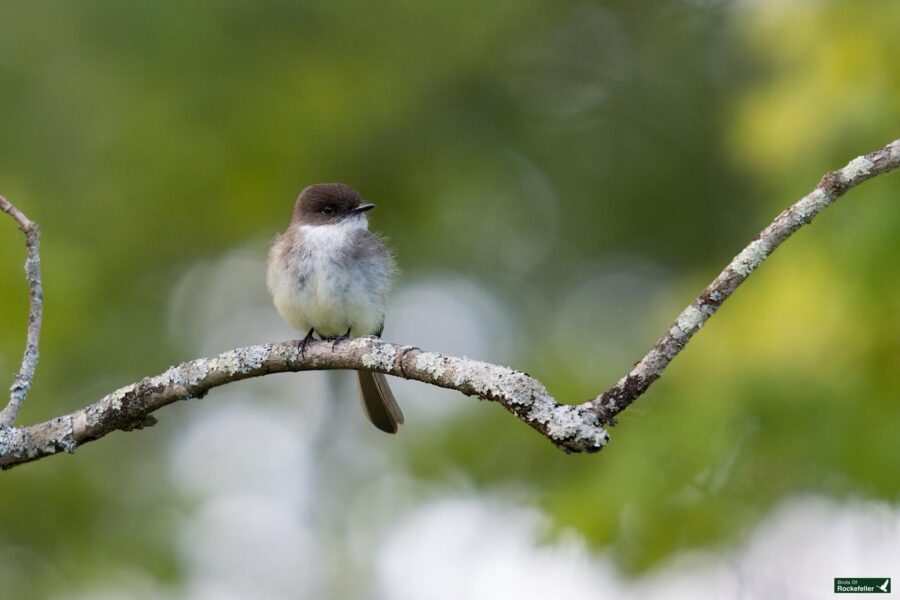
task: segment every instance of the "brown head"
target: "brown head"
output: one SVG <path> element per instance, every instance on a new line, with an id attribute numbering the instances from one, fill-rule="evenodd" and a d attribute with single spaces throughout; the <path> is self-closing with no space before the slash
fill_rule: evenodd
<path id="1" fill-rule="evenodd" d="M 329 183 L 311 185 L 303 190 L 296 202 L 293 217 L 294 221 L 306 225 L 323 225 L 336 223 L 374 208 L 374 204 L 366 203 L 355 189 L 347 185 L 339 183 Z"/>

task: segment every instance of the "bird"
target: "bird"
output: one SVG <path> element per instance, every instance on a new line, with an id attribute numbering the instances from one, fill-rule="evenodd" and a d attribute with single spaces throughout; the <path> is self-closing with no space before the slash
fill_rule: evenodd
<path id="1" fill-rule="evenodd" d="M 332 350 L 339 343 L 350 338 L 371 335 L 380 337 L 383 331 L 387 297 L 397 270 L 396 263 L 380 237 L 368 229 L 368 212 L 376 206 L 365 201 L 353 187 L 340 183 L 321 183 L 305 187 L 295 202 L 291 221 L 284 233 L 276 237 L 268 252 L 266 283 L 277 311 L 296 331 L 306 334 L 298 346 L 302 355 L 315 336 L 332 342 Z M 405 418 L 383 374 L 359 369 L 357 378 L 364 412 L 376 428 L 388 433 L 396 433 Z"/>

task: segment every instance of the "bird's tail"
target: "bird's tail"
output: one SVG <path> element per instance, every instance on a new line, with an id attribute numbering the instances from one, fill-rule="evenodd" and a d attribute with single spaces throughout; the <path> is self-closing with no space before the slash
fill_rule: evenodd
<path id="1" fill-rule="evenodd" d="M 379 429 L 388 433 L 396 433 L 403 422 L 404 418 L 384 375 L 380 373 L 360 370 L 358 374 L 358 379 L 363 408 L 370 421 Z"/>

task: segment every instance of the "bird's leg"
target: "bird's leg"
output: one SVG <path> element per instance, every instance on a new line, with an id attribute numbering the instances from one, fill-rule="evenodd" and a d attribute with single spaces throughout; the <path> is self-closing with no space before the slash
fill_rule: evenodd
<path id="1" fill-rule="evenodd" d="M 305 360 L 305 352 L 306 348 L 310 341 L 314 340 L 315 329 L 311 328 L 306 335 L 300 342 L 298 347 L 301 355 L 301 358 Z"/>
<path id="2" fill-rule="evenodd" d="M 352 326 L 348 328 L 345 334 L 337 336 L 333 338 L 332 351 L 334 353 L 336 346 L 338 342 L 344 341 L 350 338 L 350 334 L 351 332 Z"/>

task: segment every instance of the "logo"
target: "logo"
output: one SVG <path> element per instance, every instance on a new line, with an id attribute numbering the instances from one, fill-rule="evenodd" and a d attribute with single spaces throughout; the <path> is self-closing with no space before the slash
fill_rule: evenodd
<path id="1" fill-rule="evenodd" d="M 891 578 L 834 578 L 834 593 L 891 593 Z"/>

